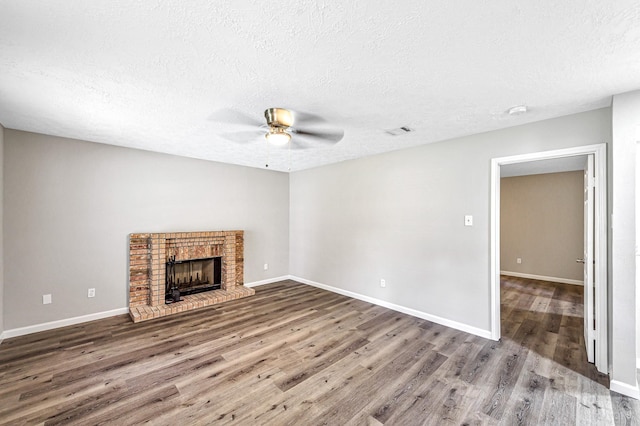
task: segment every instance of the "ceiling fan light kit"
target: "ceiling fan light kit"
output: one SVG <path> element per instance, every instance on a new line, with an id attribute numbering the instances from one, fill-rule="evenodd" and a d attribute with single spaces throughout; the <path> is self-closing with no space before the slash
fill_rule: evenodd
<path id="1" fill-rule="evenodd" d="M 286 132 L 286 128 L 282 127 L 271 127 L 265 135 L 265 137 L 270 144 L 277 146 L 283 146 L 287 144 L 291 139 L 291 135 Z"/>

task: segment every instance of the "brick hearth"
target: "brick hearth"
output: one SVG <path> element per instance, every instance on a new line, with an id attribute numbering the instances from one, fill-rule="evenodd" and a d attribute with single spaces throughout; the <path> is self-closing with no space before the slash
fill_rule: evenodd
<path id="1" fill-rule="evenodd" d="M 134 322 L 138 322 L 200 308 L 256 294 L 254 290 L 243 286 L 243 250 L 244 244 L 243 231 L 210 231 L 206 232 L 172 233 L 140 233 L 130 234 L 129 268 L 130 269 L 129 313 Z M 171 256 L 175 256 L 176 261 L 221 256 L 222 260 L 222 276 L 221 289 L 197 294 L 182 296 L 182 301 L 165 305 L 166 261 Z"/>

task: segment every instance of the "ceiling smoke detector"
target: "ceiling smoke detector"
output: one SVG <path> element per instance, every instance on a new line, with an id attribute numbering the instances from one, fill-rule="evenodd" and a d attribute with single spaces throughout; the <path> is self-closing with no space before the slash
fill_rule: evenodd
<path id="1" fill-rule="evenodd" d="M 385 130 L 385 132 L 393 136 L 397 136 L 412 132 L 414 131 L 413 129 L 407 126 L 404 126 L 394 129 Z"/>
<path id="2" fill-rule="evenodd" d="M 507 111 L 508 114 L 512 116 L 525 114 L 528 110 L 527 106 L 525 105 L 520 105 L 509 108 Z"/>

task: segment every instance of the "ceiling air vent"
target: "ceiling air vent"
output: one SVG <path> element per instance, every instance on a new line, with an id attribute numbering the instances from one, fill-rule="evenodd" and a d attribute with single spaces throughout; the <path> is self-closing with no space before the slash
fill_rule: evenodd
<path id="1" fill-rule="evenodd" d="M 385 132 L 393 136 L 397 136 L 412 132 L 415 131 L 407 126 L 403 126 L 398 128 L 394 129 L 385 130 Z"/>

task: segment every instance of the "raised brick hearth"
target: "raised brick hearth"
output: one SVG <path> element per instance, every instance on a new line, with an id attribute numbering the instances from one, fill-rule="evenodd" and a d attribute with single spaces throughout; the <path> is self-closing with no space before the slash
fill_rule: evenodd
<path id="1" fill-rule="evenodd" d="M 243 286 L 243 231 L 210 231 L 208 232 L 171 233 L 142 233 L 130 234 L 130 247 L 129 256 L 130 278 L 129 313 L 134 322 L 144 321 L 248 296 L 255 294 L 254 290 Z M 221 289 L 181 297 L 182 301 L 165 305 L 166 267 L 167 258 L 174 256 L 176 261 L 221 256 L 222 278 Z"/>

